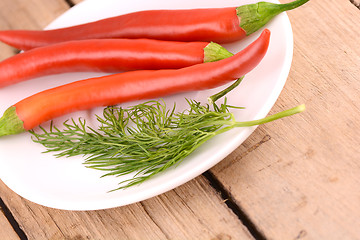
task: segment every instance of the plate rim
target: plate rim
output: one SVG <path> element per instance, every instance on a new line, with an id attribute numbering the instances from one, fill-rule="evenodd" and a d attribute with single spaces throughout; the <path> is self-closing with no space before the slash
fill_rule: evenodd
<path id="1" fill-rule="evenodd" d="M 47 207 L 66 210 L 77 210 L 81 211 L 88 210 L 94 210 L 107 209 L 126 205 L 145 200 L 163 193 L 175 188 L 189 181 L 202 174 L 202 172 L 194 176 L 194 174 L 187 174 L 187 177 L 181 176 L 182 177 L 176 176 L 182 180 L 174 180 L 176 184 L 169 182 L 157 190 L 155 194 L 151 191 L 144 192 L 137 197 L 133 197 L 133 199 L 125 203 L 121 204 L 115 199 L 111 198 L 108 200 L 88 204 L 86 203 L 74 204 L 63 202 L 62 203 L 56 202 L 44 202 L 43 199 L 32 196 L 16 191 L 17 187 L 10 187 L 6 180 L 2 178 L 1 179 L 11 190 L 30 201 Z M 288 63 L 282 67 L 280 77 L 281 81 L 277 81 L 277 86 L 272 89 L 272 93 L 269 99 L 276 99 L 273 101 L 266 101 L 256 115 L 256 118 L 261 118 L 267 115 L 276 102 L 285 85 L 290 71 L 293 54 L 293 34 L 290 21 L 286 13 L 282 13 L 283 18 L 287 21 L 284 22 L 289 31 L 286 35 L 289 38 L 286 47 L 286 59 L 283 61 Z M 241 133 L 236 135 L 236 138 L 231 141 L 231 144 L 226 151 L 220 151 L 220 160 L 216 162 L 207 163 L 205 171 L 209 169 L 221 161 L 244 142 L 255 130 L 257 126 L 246 128 L 242 129 Z M 63 17 L 71 11 L 75 11 L 87 3 L 93 1 L 87 0 L 76 5 L 65 12 L 49 24 L 47 28 Z"/>

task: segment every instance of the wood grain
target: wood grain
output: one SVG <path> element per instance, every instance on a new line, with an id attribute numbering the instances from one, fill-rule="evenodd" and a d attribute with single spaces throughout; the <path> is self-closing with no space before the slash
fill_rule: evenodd
<path id="1" fill-rule="evenodd" d="M 0 193 L 12 213 L 29 239 L 135 239 L 232 239 L 253 239 L 247 230 L 238 219 L 226 206 L 223 201 L 210 185 L 204 177 L 200 177 L 172 191 L 142 202 L 123 207 L 96 211 L 67 211 L 48 208 L 30 202 L 17 195 L 0 182 Z"/>
<path id="2" fill-rule="evenodd" d="M 356 23 L 360 22 L 360 12 L 347 1 L 327 1 L 325 8 L 322 1 L 312 0 L 300 9 L 288 13 L 293 25 L 295 47 L 293 63 L 288 81 L 279 99 L 271 112 L 273 113 L 305 102 L 308 111 L 298 115 L 262 126 L 240 147 L 212 170 L 213 174 L 219 178 L 235 200 L 247 214 L 263 235 L 270 239 L 359 239 L 360 219 L 360 147 L 360 81 L 359 77 L 360 49 L 356 46 L 360 39 L 360 32 Z"/>

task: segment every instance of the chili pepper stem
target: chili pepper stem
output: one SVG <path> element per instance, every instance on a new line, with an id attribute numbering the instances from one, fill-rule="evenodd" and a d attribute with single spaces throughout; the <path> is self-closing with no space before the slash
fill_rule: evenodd
<path id="1" fill-rule="evenodd" d="M 266 24 L 277 15 L 285 11 L 291 10 L 296 8 L 304 4 L 310 0 L 296 0 L 291 2 L 282 4 L 278 4 L 267 2 L 259 2 L 254 4 L 250 4 L 241 6 L 236 9 L 237 15 L 240 21 L 240 27 L 244 29 L 246 33 L 246 35 L 250 35 L 258 30 Z"/>
<path id="2" fill-rule="evenodd" d="M 13 106 L 12 106 L 5 111 L 3 115 L 0 119 L 0 136 L 2 136 L 16 134 L 26 131 L 25 130 L 23 126 L 23 123 L 19 118 L 16 113 L 16 108 Z"/>
<path id="3" fill-rule="evenodd" d="M 204 49 L 204 62 L 214 62 L 223 59 L 233 56 L 234 55 L 222 46 L 216 43 L 212 42 L 210 42 Z"/>

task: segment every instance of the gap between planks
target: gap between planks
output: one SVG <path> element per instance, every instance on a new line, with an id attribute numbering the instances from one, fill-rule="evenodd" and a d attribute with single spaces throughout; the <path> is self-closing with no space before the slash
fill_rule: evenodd
<path id="1" fill-rule="evenodd" d="M 0 197 L 0 208 L 3 213 L 7 219 L 14 230 L 21 240 L 26 240 L 28 239 L 25 233 L 20 227 L 18 223 L 15 219 L 13 215 L 9 209 Z"/>
<path id="2" fill-rule="evenodd" d="M 83 1 L 84 0 L 63 0 L 70 6 L 68 7 L 72 7 L 79 3 Z"/>
<path id="3" fill-rule="evenodd" d="M 350 2 L 358 8 L 360 9 L 360 0 L 349 0 Z"/>
<path id="4" fill-rule="evenodd" d="M 76 3 L 75 3 L 71 0 L 64 0 L 65 2 L 70 8 L 76 5 Z"/>
<path id="5" fill-rule="evenodd" d="M 256 226 L 247 215 L 241 208 L 239 205 L 237 205 L 230 193 L 226 190 L 218 179 L 209 171 L 207 171 L 202 174 L 208 181 L 211 187 L 220 194 L 220 196 L 223 200 L 227 207 L 233 212 L 256 240 L 266 240 L 266 237 L 260 232 Z"/>

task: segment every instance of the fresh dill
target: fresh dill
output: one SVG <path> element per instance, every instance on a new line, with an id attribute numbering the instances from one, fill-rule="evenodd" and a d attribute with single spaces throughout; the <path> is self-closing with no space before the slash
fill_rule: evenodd
<path id="1" fill-rule="evenodd" d="M 133 177 L 119 183 L 119 188 L 113 190 L 127 188 L 142 183 L 157 174 L 164 171 L 170 167 L 178 164 L 200 146 L 207 141 L 217 135 L 237 127 L 247 127 L 265 123 L 303 111 L 305 107 L 302 105 L 258 120 L 243 122 L 237 122 L 233 115 L 229 110 L 232 106 L 227 105 L 226 97 L 223 104 L 218 105 L 214 102 L 241 83 L 242 77 L 237 82 L 218 94 L 209 98 L 210 105 L 201 103 L 194 100 L 187 100 L 188 107 L 185 111 L 177 112 L 175 105 L 169 110 L 164 101 L 150 101 L 126 108 L 115 106 L 106 107 L 103 111 L 103 117 L 97 116 L 97 120 L 100 124 L 97 130 L 87 125 L 86 121 L 81 119 L 76 120 L 72 119 L 63 123 L 63 128 L 61 129 L 51 124 L 49 131 L 40 126 L 40 132 L 31 131 L 33 141 L 41 144 L 48 150 L 44 152 L 54 152 L 57 157 L 68 157 L 80 155 L 85 157 L 84 164 L 90 168 L 101 170 L 107 172 L 102 176 L 120 176 L 135 172 Z"/>

